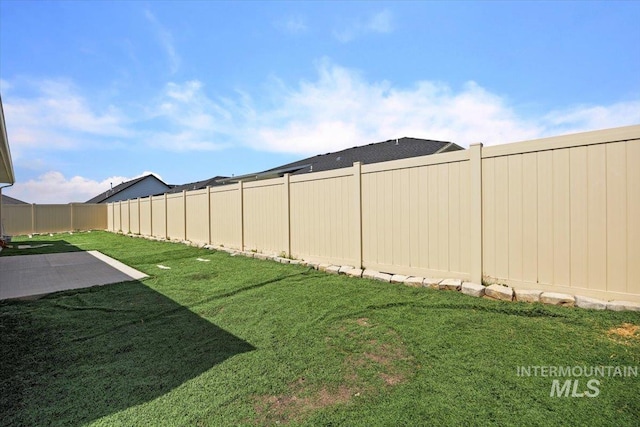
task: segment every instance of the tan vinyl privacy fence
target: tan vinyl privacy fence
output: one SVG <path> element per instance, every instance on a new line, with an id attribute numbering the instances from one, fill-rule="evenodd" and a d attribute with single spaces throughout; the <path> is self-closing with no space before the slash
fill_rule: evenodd
<path id="1" fill-rule="evenodd" d="M 78 230 L 107 229 L 107 205 L 101 204 L 70 203 L 72 204 L 27 204 L 13 205 L 7 204 L 2 206 L 2 211 L 5 233 L 9 235 L 22 235 L 29 234 L 62 232 Z"/>
<path id="2" fill-rule="evenodd" d="M 488 147 L 476 143 L 468 150 L 368 165 L 355 164 L 351 168 L 228 185 L 189 192 L 111 203 L 108 208 L 108 229 L 282 255 L 308 260 L 375 269 L 381 271 L 428 277 L 448 277 L 502 283 L 519 287 L 566 292 L 601 298 L 640 301 L 640 125 Z"/>

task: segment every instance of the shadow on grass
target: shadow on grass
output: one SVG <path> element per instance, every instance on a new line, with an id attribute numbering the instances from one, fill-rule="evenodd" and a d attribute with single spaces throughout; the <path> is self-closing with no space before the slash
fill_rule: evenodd
<path id="1" fill-rule="evenodd" d="M 253 346 L 213 324 L 139 282 L 128 282 L 119 284 L 51 295 L 38 301 L 25 302 L 17 301 L 0 303 L 0 334 L 2 341 L 0 348 L 0 410 L 5 425 L 47 425 L 53 422 L 63 425 L 83 424 L 159 397 L 235 355 L 254 350 Z"/>
<path id="2" fill-rule="evenodd" d="M 64 240 L 20 240 L 9 243 L 9 247 L 5 248 L 0 252 L 0 256 L 36 255 L 83 251 L 84 250 Z"/>

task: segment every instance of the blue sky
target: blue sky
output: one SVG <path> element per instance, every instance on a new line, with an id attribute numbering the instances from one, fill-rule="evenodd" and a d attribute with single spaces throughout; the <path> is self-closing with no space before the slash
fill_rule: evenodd
<path id="1" fill-rule="evenodd" d="M 307 156 L 404 136 L 452 141 L 464 146 L 477 141 L 490 145 L 574 132 L 640 123 L 640 2 L 191 2 L 39 2 L 0 0 L 0 88 L 18 183 L 3 193 L 32 203 L 63 203 L 86 200 L 113 185 L 151 171 L 172 185 L 223 175 L 238 175 L 271 168 Z"/>

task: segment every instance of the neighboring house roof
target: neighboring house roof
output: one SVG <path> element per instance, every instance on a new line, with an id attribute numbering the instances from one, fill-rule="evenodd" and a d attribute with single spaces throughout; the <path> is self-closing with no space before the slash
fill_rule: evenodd
<path id="1" fill-rule="evenodd" d="M 145 176 L 122 183 L 92 198 L 84 203 L 105 203 L 142 197 L 146 197 L 151 195 L 169 191 L 171 187 L 158 178 L 153 173 Z"/>
<path id="2" fill-rule="evenodd" d="M 12 160 L 7 133 L 1 97 L 0 100 L 0 183 L 4 183 L 11 184 L 15 183 L 15 178 Z"/>
<path id="3" fill-rule="evenodd" d="M 224 179 L 220 181 L 224 183 L 235 182 L 241 180 L 253 180 L 264 179 L 281 176 L 287 173 L 294 175 L 338 169 L 352 166 L 356 161 L 365 164 L 369 164 L 453 151 L 464 150 L 459 145 L 450 142 L 404 137 L 382 142 L 359 146 L 327 154 L 317 155 L 261 172 Z"/>
<path id="4" fill-rule="evenodd" d="M 187 191 L 203 189 L 207 188 L 209 186 L 213 187 L 214 186 L 221 185 L 220 181 L 229 177 L 217 176 L 212 178 L 205 180 L 179 185 L 172 185 L 170 190 L 166 193 L 179 193 L 185 190 Z"/>
<path id="5" fill-rule="evenodd" d="M 28 204 L 28 203 L 3 194 L 2 197 L 2 204 L 9 205 L 17 205 Z"/>

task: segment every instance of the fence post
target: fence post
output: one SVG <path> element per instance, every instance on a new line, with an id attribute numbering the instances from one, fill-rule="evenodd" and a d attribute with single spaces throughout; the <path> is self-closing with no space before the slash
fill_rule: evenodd
<path id="1" fill-rule="evenodd" d="M 187 241 L 187 206 L 186 197 L 187 191 L 185 190 L 187 189 L 183 190 L 183 225 L 184 223 L 183 232 L 183 240 Z"/>
<path id="2" fill-rule="evenodd" d="M 141 209 L 140 205 L 141 199 L 139 196 L 137 199 L 137 213 L 138 211 L 137 218 L 138 216 L 137 220 L 138 226 L 137 234 L 141 235 Z"/>
<path id="3" fill-rule="evenodd" d="M 208 245 L 211 245 L 212 241 L 211 234 L 212 234 L 211 225 L 211 186 L 207 186 L 207 217 L 208 225 L 207 223 L 208 231 L 208 237 L 207 241 Z"/>
<path id="4" fill-rule="evenodd" d="M 154 236 L 153 231 L 153 195 L 152 195 L 150 196 L 149 197 L 149 212 L 150 210 L 149 221 L 150 221 L 149 228 L 150 236 Z"/>
<path id="5" fill-rule="evenodd" d="M 470 210 L 470 216 L 471 220 L 470 229 L 470 263 L 471 261 L 470 270 L 471 280 L 476 283 L 481 284 L 483 275 L 483 229 L 482 192 L 482 142 L 475 144 L 471 144 L 469 148 L 470 154 L 470 193 L 471 197 Z"/>
<path id="6" fill-rule="evenodd" d="M 362 223 L 362 188 L 361 184 L 362 180 L 361 167 L 361 162 L 354 162 L 353 167 L 354 193 L 354 233 L 355 233 L 354 237 L 356 244 L 356 248 L 355 259 L 357 262 L 356 268 L 362 268 L 363 264 L 363 246 Z"/>
<path id="7" fill-rule="evenodd" d="M 291 258 L 291 213 L 290 190 L 290 174 L 286 173 L 283 177 L 285 197 L 285 221 L 286 243 L 286 253 L 289 258 Z"/>
<path id="8" fill-rule="evenodd" d="M 165 222 L 164 233 L 164 237 L 167 241 L 169 239 L 168 232 L 168 212 L 167 193 L 164 193 L 164 200 Z"/>
<path id="9" fill-rule="evenodd" d="M 35 208 L 35 204 L 32 203 L 31 206 L 31 226 L 32 230 L 31 234 L 35 234 L 36 232 L 36 221 Z"/>
<path id="10" fill-rule="evenodd" d="M 244 194 L 243 196 L 244 190 L 244 184 L 241 179 L 238 183 L 239 187 L 240 209 L 240 228 L 241 232 L 240 239 L 240 250 L 244 252 Z"/>
<path id="11" fill-rule="evenodd" d="M 73 203 L 69 203 L 70 209 L 70 231 L 73 231 L 74 229 L 74 205 Z"/>

